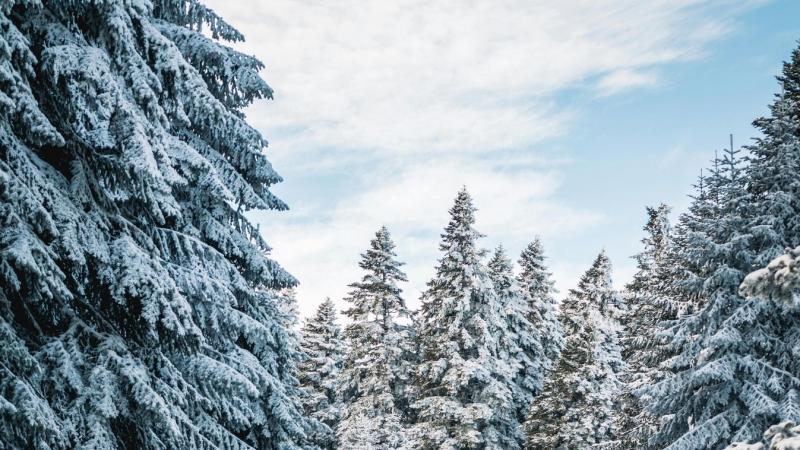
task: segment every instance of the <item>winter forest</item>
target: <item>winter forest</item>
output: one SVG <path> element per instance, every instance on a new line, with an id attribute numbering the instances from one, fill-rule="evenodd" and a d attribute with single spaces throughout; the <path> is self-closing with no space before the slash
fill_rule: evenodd
<path id="1" fill-rule="evenodd" d="M 438 262 L 416 309 L 408 307 L 406 274 L 390 229 L 381 226 L 363 245 L 359 279 L 350 280 L 345 310 L 327 298 L 311 317 L 300 320 L 294 288 L 299 281 L 281 266 L 246 212 L 289 208 L 270 188 L 283 180 L 266 157 L 266 140 L 246 119 L 243 108 L 273 96 L 273 89 L 261 78 L 262 62 L 231 47 L 245 36 L 198 0 L 5 0 L 0 9 L 0 449 L 321 449 L 547 449 L 800 450 L 800 49 L 787 54 L 765 117 L 755 118 L 752 144 L 713 152 L 690 192 L 690 207 L 674 216 L 666 203 L 643 208 L 641 242 L 633 278 L 622 290 L 614 289 L 612 262 L 598 241 L 596 257 L 571 289 L 556 291 L 548 263 L 546 240 L 533 236 L 520 255 L 485 247 L 475 221 L 481 212 L 467 185 L 456 193 L 441 232 Z"/>

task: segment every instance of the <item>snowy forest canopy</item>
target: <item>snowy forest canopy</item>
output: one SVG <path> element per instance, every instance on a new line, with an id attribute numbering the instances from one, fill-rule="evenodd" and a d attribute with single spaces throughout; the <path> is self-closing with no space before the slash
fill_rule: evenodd
<path id="1" fill-rule="evenodd" d="M 407 307 L 402 286 L 408 281 L 388 228 L 378 229 L 358 262 L 364 276 L 350 283 L 342 325 L 334 302 L 327 298 L 313 315 L 299 325 L 293 291 L 297 281 L 270 257 L 270 248 L 244 214 L 251 210 L 283 210 L 288 207 L 269 190 L 282 180 L 263 153 L 268 142 L 246 121 L 242 108 L 273 93 L 259 74 L 263 63 L 230 47 L 244 36 L 197 0 L 146 0 L 72 1 L 10 0 L 0 7 L 0 449 L 670 449 L 800 449 L 800 276 L 800 47 L 786 61 L 768 115 L 753 122 L 760 135 L 749 147 L 724 149 L 705 169 L 691 192 L 691 204 L 672 225 L 667 204 L 648 208 L 635 276 L 620 292 L 613 287 L 611 261 L 602 250 L 574 288 L 561 295 L 554 289 L 541 240 L 535 238 L 514 261 L 501 246 L 487 253 L 474 226 L 478 211 L 466 187 L 457 193 L 439 242 L 440 257 L 416 312 Z"/>

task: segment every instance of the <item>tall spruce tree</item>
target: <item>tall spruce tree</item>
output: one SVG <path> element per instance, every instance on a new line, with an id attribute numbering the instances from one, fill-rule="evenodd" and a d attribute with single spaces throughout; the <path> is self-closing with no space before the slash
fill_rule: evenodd
<path id="1" fill-rule="evenodd" d="M 450 221 L 442 235 L 440 249 L 443 254 L 436 268 L 436 273 L 422 297 L 419 337 L 422 353 L 416 380 L 416 388 L 419 398 L 414 405 L 418 420 L 413 429 L 416 449 L 513 449 L 519 447 L 519 434 L 512 394 L 513 378 L 520 368 L 512 366 L 503 356 L 502 336 L 506 334 L 504 316 L 492 283 L 481 259 L 485 252 L 479 248 L 477 241 L 482 235 L 473 228 L 475 207 L 466 189 L 461 189 L 450 212 Z"/>
<path id="2" fill-rule="evenodd" d="M 336 306 L 330 298 L 326 298 L 319 306 L 314 315 L 306 319 L 301 331 L 302 338 L 301 347 L 304 359 L 299 366 L 299 379 L 303 394 L 303 405 L 307 415 L 323 424 L 311 438 L 316 445 L 323 449 L 337 449 L 335 431 L 339 425 L 341 402 L 338 397 L 340 378 L 346 347 L 336 316 Z"/>
<path id="3" fill-rule="evenodd" d="M 345 360 L 341 376 L 342 418 L 337 431 L 340 447 L 348 449 L 383 450 L 403 448 L 407 443 L 405 402 L 411 367 L 406 360 L 411 344 L 406 325 L 397 321 L 409 318 L 409 312 L 401 295 L 402 291 L 398 283 L 408 281 L 395 252 L 395 245 L 387 228 L 381 227 L 370 242 L 370 248 L 361 255 L 360 268 L 366 272 L 360 281 L 349 285 L 352 289 L 345 300 L 352 305 L 343 313 L 353 321 L 344 329 L 350 350 Z"/>
<path id="4" fill-rule="evenodd" d="M 562 323 L 566 337 L 561 355 L 545 383 L 542 393 L 534 399 L 528 419 L 525 424 L 526 442 L 525 448 L 535 450 L 580 450 L 598 447 L 614 440 L 614 417 L 617 399 L 622 387 L 620 376 L 624 369 L 619 342 L 621 330 L 619 321 L 625 310 L 623 299 L 613 288 L 611 278 L 611 264 L 605 252 L 601 252 L 579 282 L 577 289 L 573 289 L 562 303 L 559 318 Z"/>
<path id="5" fill-rule="evenodd" d="M 267 141 L 245 121 L 242 109 L 256 99 L 271 97 L 272 89 L 257 75 L 263 64 L 222 44 L 244 40 L 241 34 L 196 0 L 75 2 L 11 0 L 0 4 L 0 359 L 0 440 L 6 448 L 69 449 L 236 448 L 287 449 L 303 447 L 316 422 L 303 417 L 293 368 L 293 337 L 286 331 L 279 290 L 296 283 L 269 255 L 270 248 L 243 214 L 250 209 L 286 209 L 269 189 L 281 180 L 263 153 Z"/>
<path id="6" fill-rule="evenodd" d="M 658 432 L 653 436 L 652 443 L 660 448 L 681 449 L 721 449 L 732 439 L 736 441 L 750 440 L 761 434 L 782 396 L 788 392 L 784 372 L 775 365 L 772 353 L 779 338 L 775 333 L 781 328 L 779 317 L 767 314 L 769 306 L 755 302 L 746 302 L 738 293 L 738 287 L 754 258 L 745 216 L 748 199 L 739 151 L 731 148 L 714 161 L 714 166 L 705 180 L 706 192 L 697 197 L 689 214 L 683 216 L 675 238 L 682 244 L 678 262 L 684 270 L 673 283 L 681 299 L 695 299 L 696 311 L 683 315 L 667 332 L 671 336 L 670 349 L 674 355 L 664 363 L 667 376 L 646 389 L 652 399 L 650 411 L 662 418 Z"/>
<path id="7" fill-rule="evenodd" d="M 562 328 L 557 316 L 558 310 L 555 294 L 557 293 L 549 271 L 545 263 L 545 257 L 543 247 L 538 236 L 522 251 L 518 261 L 520 271 L 517 277 L 517 281 L 522 295 L 529 306 L 530 314 L 529 321 L 538 332 L 544 358 L 542 366 L 543 371 L 549 370 L 556 362 L 564 343 L 564 337 Z"/>
<path id="8" fill-rule="evenodd" d="M 669 206 L 662 204 L 657 207 L 647 207 L 648 220 L 644 228 L 645 236 L 642 240 L 643 250 L 635 256 L 637 270 L 624 292 L 630 309 L 623 320 L 627 332 L 623 340 L 623 358 L 628 366 L 625 379 L 625 386 L 618 418 L 617 449 L 647 449 L 649 437 L 657 428 L 657 420 L 642 409 L 642 405 L 648 401 L 642 397 L 641 389 L 664 377 L 660 372 L 660 364 L 669 357 L 662 352 L 666 345 L 662 332 L 665 325 L 677 317 L 677 311 L 666 292 L 670 244 Z"/>
<path id="9" fill-rule="evenodd" d="M 748 306 L 757 310 L 760 314 L 750 316 L 762 331 L 759 337 L 762 344 L 759 352 L 750 356 L 760 363 L 762 378 L 769 377 L 768 389 L 762 388 L 769 400 L 759 402 L 757 411 L 748 413 L 761 418 L 750 433 L 737 433 L 730 441 L 761 441 L 759 433 L 766 425 L 781 423 L 770 427 L 766 435 L 772 435 L 765 444 L 781 448 L 793 448 L 797 445 L 796 430 L 789 424 L 800 422 L 800 367 L 795 356 L 800 340 L 800 307 L 797 303 L 797 281 L 795 263 L 800 242 L 800 131 L 800 49 L 796 47 L 778 79 L 781 88 L 770 107 L 770 115 L 756 120 L 754 124 L 763 134 L 750 148 L 749 165 L 746 169 L 749 195 L 748 222 L 751 246 L 755 253 L 751 269 L 767 266 L 747 276 L 740 287 L 740 294 L 752 296 Z M 787 247 L 796 249 L 783 254 Z M 755 428 L 760 424 L 765 426 L 759 430 Z"/>
<path id="10" fill-rule="evenodd" d="M 797 246 L 800 241 L 798 222 L 798 127 L 800 88 L 800 50 L 795 50 L 779 78 L 782 88 L 770 108 L 770 116 L 753 122 L 764 134 L 750 149 L 749 165 L 743 171 L 722 160 L 709 178 L 708 210 L 686 236 L 683 258 L 686 274 L 674 283 L 701 299 L 701 310 L 683 319 L 673 330 L 676 353 L 669 368 L 676 374 L 653 387 L 655 412 L 665 417 L 665 425 L 656 436 L 658 444 L 672 448 L 721 449 L 726 443 L 758 440 L 766 426 L 785 420 L 797 422 L 800 411 L 800 366 L 792 354 L 800 344 L 797 305 L 765 301 L 746 301 L 736 291 L 745 274 L 764 265 L 789 247 Z M 734 159 L 731 154 L 722 159 Z"/>
<path id="11" fill-rule="evenodd" d="M 525 419 L 534 395 L 541 390 L 545 368 L 547 365 L 541 341 L 541 333 L 529 320 L 534 313 L 515 280 L 511 263 L 502 246 L 498 246 L 488 264 L 489 274 L 494 286 L 501 310 L 504 316 L 506 333 L 499 336 L 501 343 L 501 357 L 507 360 L 510 365 L 518 368 L 511 386 L 518 422 L 522 423 Z"/>

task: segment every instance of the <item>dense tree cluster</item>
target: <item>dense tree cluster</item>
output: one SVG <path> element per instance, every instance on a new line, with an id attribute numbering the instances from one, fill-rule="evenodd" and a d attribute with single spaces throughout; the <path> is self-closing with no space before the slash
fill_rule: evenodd
<path id="1" fill-rule="evenodd" d="M 641 253 L 634 256 L 638 271 L 622 292 L 613 290 L 609 260 L 602 252 L 578 283 L 557 306 L 537 239 L 522 252 L 516 277 L 502 247 L 489 256 L 479 245 L 481 235 L 473 228 L 475 209 L 465 189 L 458 194 L 440 245 L 442 256 L 424 294 L 411 348 L 418 348 L 417 358 L 402 361 L 415 366 L 408 388 L 409 407 L 401 416 L 405 447 L 424 449 L 444 448 L 615 449 L 720 450 L 724 448 L 794 448 L 800 413 L 800 371 L 796 349 L 800 347 L 797 260 L 800 254 L 800 48 L 784 66 L 780 91 L 770 108 L 771 115 L 753 122 L 763 135 L 753 145 L 737 149 L 732 146 L 716 154 L 696 185 L 690 206 L 672 227 L 668 205 L 648 208 Z"/>

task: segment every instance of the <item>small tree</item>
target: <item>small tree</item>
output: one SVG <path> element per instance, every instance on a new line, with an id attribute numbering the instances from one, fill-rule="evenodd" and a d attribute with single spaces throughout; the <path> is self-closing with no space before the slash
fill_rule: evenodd
<path id="1" fill-rule="evenodd" d="M 619 317 L 624 310 L 622 300 L 613 288 L 611 281 L 611 267 L 607 257 L 603 251 L 596 259 L 590 269 L 582 276 L 577 289 L 573 289 L 562 303 L 559 317 L 563 325 L 566 337 L 564 348 L 558 361 L 547 379 L 542 393 L 535 398 L 525 427 L 526 439 L 526 448 L 540 450 L 581 450 L 614 440 L 614 417 L 617 398 L 621 390 L 620 375 L 624 368 L 619 345 L 620 330 Z"/>
<path id="2" fill-rule="evenodd" d="M 549 366 L 541 342 L 541 331 L 535 328 L 529 320 L 534 314 L 529 303 L 515 280 L 512 270 L 512 263 L 501 246 L 498 246 L 488 264 L 489 273 L 506 323 L 501 329 L 504 333 L 496 337 L 500 341 L 501 357 L 507 361 L 508 365 L 517 369 L 511 386 L 518 422 L 523 422 L 528 411 L 533 397 L 541 390 L 545 367 Z"/>
<path id="3" fill-rule="evenodd" d="M 406 393 L 411 367 L 406 359 L 411 343 L 406 326 L 397 321 L 410 317 L 398 283 L 408 281 L 395 252 L 395 246 L 386 227 L 381 227 L 370 242 L 370 247 L 362 256 L 359 266 L 366 272 L 360 281 L 349 285 L 352 289 L 345 299 L 352 306 L 343 312 L 353 321 L 346 327 L 345 334 L 350 348 L 342 373 L 341 394 L 343 402 L 342 419 L 338 427 L 339 446 L 349 449 L 397 449 L 406 445 Z"/>
<path id="4" fill-rule="evenodd" d="M 340 328 L 337 322 L 335 304 L 327 297 L 319 306 L 314 316 L 307 319 L 302 328 L 302 349 L 304 360 L 299 366 L 299 378 L 303 393 L 303 405 L 307 415 L 319 421 L 326 426 L 318 430 L 311 439 L 323 449 L 337 449 L 335 431 L 339 423 L 341 403 L 337 395 L 339 388 L 339 377 L 342 367 L 345 350 L 345 345 Z"/>

